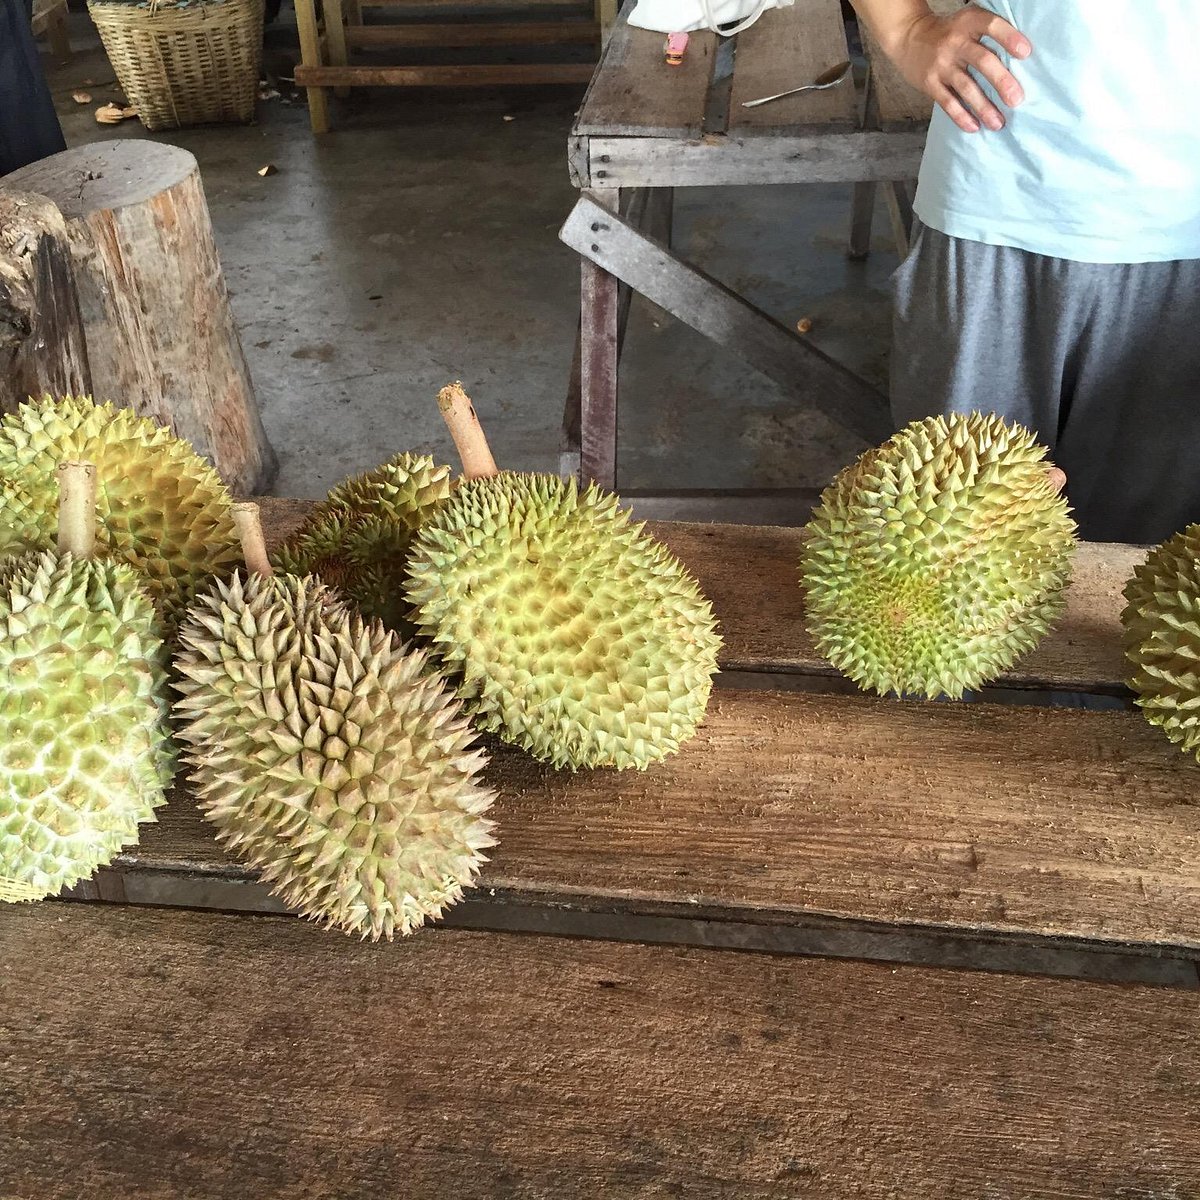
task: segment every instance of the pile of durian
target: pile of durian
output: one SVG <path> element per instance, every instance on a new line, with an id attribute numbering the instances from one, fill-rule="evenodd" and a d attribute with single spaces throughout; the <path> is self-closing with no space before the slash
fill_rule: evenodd
<path id="1" fill-rule="evenodd" d="M 423 456 L 404 454 L 336 488 L 270 561 L 255 504 L 234 504 L 211 467 L 166 430 L 126 410 L 76 397 L 30 401 L 0 426 L 0 900 L 34 900 L 57 894 L 113 860 L 165 801 L 177 758 L 220 843 L 253 868 L 289 906 L 326 926 L 375 940 L 409 933 L 459 899 L 475 881 L 495 836 L 481 731 L 558 768 L 646 768 L 673 753 L 694 734 L 707 709 L 720 643 L 710 605 L 683 567 L 604 492 L 554 478 L 497 471 L 468 398 L 456 384 L 438 398 L 464 461 L 465 478 Z"/>
<path id="2" fill-rule="evenodd" d="M 462 386 L 450 385 L 438 399 L 463 463 L 462 479 L 428 457 L 404 454 L 334 489 L 270 560 L 255 504 L 234 504 L 211 467 L 168 431 L 128 411 L 76 397 L 32 401 L 0 421 L 0 901 L 28 901 L 58 894 L 112 861 L 166 801 L 177 760 L 220 843 L 254 869 L 289 906 L 326 926 L 375 940 L 408 933 L 440 915 L 475 883 L 495 835 L 481 734 L 512 744 L 556 769 L 645 769 L 679 750 L 703 721 L 721 646 L 711 606 L 684 567 L 605 492 L 548 476 L 499 472 Z M 1036 645 L 1062 608 L 1076 539 L 1059 472 L 1030 433 L 991 415 L 917 421 L 843 471 L 826 491 L 809 525 L 801 571 L 809 629 L 819 649 L 857 685 L 887 695 L 958 698 L 996 677 Z M 1147 718 L 1186 750 L 1200 753 L 1200 526 L 1192 526 L 1153 551 L 1126 588 L 1126 652 L 1134 670 L 1131 685 Z"/>

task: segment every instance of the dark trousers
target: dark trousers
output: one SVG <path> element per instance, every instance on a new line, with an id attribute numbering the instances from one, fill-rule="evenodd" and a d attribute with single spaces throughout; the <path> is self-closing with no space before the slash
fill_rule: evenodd
<path id="1" fill-rule="evenodd" d="M 0 176 L 64 149 L 65 143 L 30 27 L 32 0 L 0 0 Z"/>

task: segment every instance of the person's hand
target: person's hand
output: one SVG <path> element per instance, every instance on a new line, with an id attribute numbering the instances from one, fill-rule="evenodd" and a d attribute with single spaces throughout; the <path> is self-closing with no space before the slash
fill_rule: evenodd
<path id="1" fill-rule="evenodd" d="M 980 42 L 987 36 L 1018 60 L 1028 57 L 1033 50 L 1029 39 L 998 15 L 972 5 L 950 16 L 921 15 L 899 31 L 892 44 L 885 48 L 908 81 L 940 105 L 962 130 L 978 133 L 981 123 L 994 131 L 1004 127 L 1003 115 L 967 70 L 971 66 L 993 85 L 1004 104 L 1010 108 L 1019 105 L 1025 97 L 1022 88 L 997 55 Z"/>

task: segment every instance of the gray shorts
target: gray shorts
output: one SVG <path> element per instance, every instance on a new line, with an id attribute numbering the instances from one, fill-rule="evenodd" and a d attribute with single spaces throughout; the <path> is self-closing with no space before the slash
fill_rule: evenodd
<path id="1" fill-rule="evenodd" d="M 1200 261 L 1135 264 L 1093 264 L 1057 259 L 950 237 L 922 227 L 911 252 L 894 277 L 895 307 L 891 394 L 896 425 L 941 412 L 993 411 L 1036 431 L 1068 478 L 1068 493 L 1085 539 L 1151 544 L 1200 519 Z"/>

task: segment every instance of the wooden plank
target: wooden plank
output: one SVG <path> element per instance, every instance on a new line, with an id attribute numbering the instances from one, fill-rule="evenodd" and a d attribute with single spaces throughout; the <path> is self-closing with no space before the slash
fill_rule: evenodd
<path id="1" fill-rule="evenodd" d="M 837 183 L 916 178 L 925 142 L 925 132 L 894 133 L 860 132 L 756 137 L 715 135 L 688 141 L 649 137 L 591 137 L 588 142 L 587 176 L 592 185 L 624 188 L 735 185 Z"/>
<path id="2" fill-rule="evenodd" d="M 623 18 L 613 27 L 573 130 L 575 136 L 598 134 L 667 138 L 695 136 L 701 132 L 707 92 L 717 46 L 717 37 L 707 31 L 691 34 L 684 62 L 676 68 L 666 65 L 663 52 L 664 35 L 629 27 Z"/>
<path id="3" fill-rule="evenodd" d="M 737 37 L 729 126 L 732 133 L 793 134 L 818 130 L 854 130 L 859 124 L 854 83 L 850 77 L 833 89 L 803 93 L 748 110 L 741 103 L 782 92 L 815 80 L 822 72 L 850 59 L 840 0 L 796 0 L 793 5 L 770 13 Z"/>
<path id="4" fill-rule="evenodd" d="M 649 524 L 648 531 L 668 546 L 694 574 L 719 617 L 724 644 L 720 659 L 723 670 L 833 676 L 836 671 L 815 649 L 805 627 L 804 598 L 798 582 L 804 539 L 803 529 L 662 522 Z M 1065 613 L 1040 646 L 996 681 L 1007 688 L 1071 691 L 1098 694 L 1124 695 L 1125 664 L 1121 648 L 1122 588 L 1146 554 L 1143 548 L 1111 544 L 1083 543 L 1076 553 Z M 275 546 L 303 521 L 313 502 L 265 497 L 259 499 L 269 546 Z M 626 497 L 636 508 L 639 493 Z"/>
<path id="5" fill-rule="evenodd" d="M 500 794 L 494 812 L 501 840 L 474 896 L 484 903 L 519 903 L 594 911 L 653 911 L 786 924 L 811 914 L 861 921 L 1194 950 L 1200 946 L 1200 805 L 1195 805 L 1197 767 L 1136 714 L 1016 706 L 904 703 L 857 696 L 718 690 L 701 732 L 680 754 L 645 774 L 555 773 L 514 751 L 498 747 L 487 778 Z M 221 851 L 190 800 L 180 793 L 113 867 L 126 873 L 127 898 L 140 875 L 168 872 L 244 881 L 252 875 Z M 158 892 L 161 903 L 184 903 L 186 898 Z"/>
<path id="6" fill-rule="evenodd" d="M 392 46 L 457 47 L 499 45 L 555 45 L 579 43 L 599 43 L 600 26 L 592 21 L 566 21 L 538 22 L 526 21 L 506 24 L 454 23 L 351 26 L 345 30 L 345 40 L 349 45 L 369 47 L 384 45 Z"/>
<path id="7" fill-rule="evenodd" d="M 296 66 L 295 72 L 302 72 L 307 69 L 320 69 L 322 63 L 321 48 L 316 12 L 316 0 L 295 0 L 295 13 L 302 58 L 302 62 Z M 311 130 L 315 134 L 329 132 L 328 98 L 326 89 L 314 80 L 306 88 Z M 297 79 L 297 86 L 305 86 Z"/>
<path id="8" fill-rule="evenodd" d="M 286 919 L 46 904 L 0 912 L 5 959 L 0 1066 L 7 1101 L 0 1110 L 0 1178 L 14 1196 L 221 1197 L 225 1200 L 288 1196 L 325 1200 L 401 1195 L 407 1200 L 693 1196 L 714 1200 L 888 1200 L 899 1195 L 930 1200 L 1194 1196 L 1200 1183 L 1196 1128 L 1195 995 L 1161 989 L 547 938 L 445 932 L 372 947 Z"/>
<path id="9" fill-rule="evenodd" d="M 864 47 L 869 61 L 874 95 L 872 116 L 876 118 L 877 127 L 885 131 L 908 131 L 926 128 L 931 118 L 934 105 L 930 99 L 907 82 L 893 63 L 883 52 L 864 22 L 860 22 Z M 930 0 L 930 7 L 940 15 L 949 15 L 963 7 L 965 0 Z M 904 179 L 910 176 L 895 176 Z"/>
<path id="10" fill-rule="evenodd" d="M 710 277 L 683 262 L 662 245 L 595 203 L 582 195 L 560 233 L 562 241 L 666 311 L 729 350 L 810 405 L 814 404 L 836 421 L 871 441 L 882 440 L 893 428 L 883 395 L 780 323 Z M 585 408 L 584 431 L 589 427 Z"/>
<path id="11" fill-rule="evenodd" d="M 342 0 L 321 0 L 324 17 L 323 23 L 327 46 L 327 54 L 329 63 L 334 66 L 346 66 L 348 62 L 347 44 Z M 334 94 L 340 98 L 346 98 L 350 91 L 345 87 L 337 87 Z"/>
<path id="12" fill-rule="evenodd" d="M 587 64 L 560 64 L 447 65 L 435 66 L 388 66 L 384 67 L 348 66 L 295 67 L 294 77 L 296 84 L 303 87 L 326 86 L 336 87 L 381 86 L 447 87 L 585 83 L 591 77 L 592 67 Z"/>
<path id="13" fill-rule="evenodd" d="M 580 479 L 613 491 L 616 485 L 617 455 L 619 328 L 621 322 L 621 291 L 618 279 L 585 257 L 581 262 L 580 314 Z M 612 189 L 602 192 L 591 192 L 591 201 L 598 212 L 615 212 L 619 204 L 619 191 Z"/>

